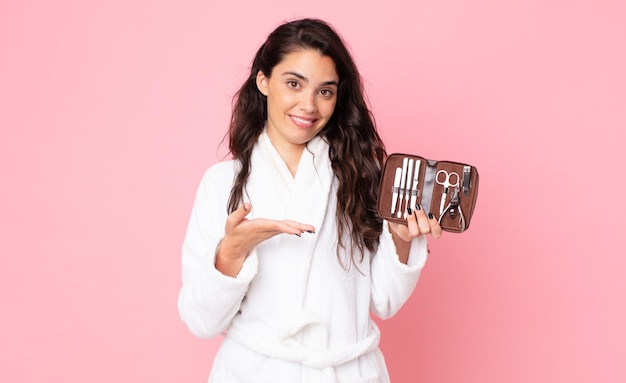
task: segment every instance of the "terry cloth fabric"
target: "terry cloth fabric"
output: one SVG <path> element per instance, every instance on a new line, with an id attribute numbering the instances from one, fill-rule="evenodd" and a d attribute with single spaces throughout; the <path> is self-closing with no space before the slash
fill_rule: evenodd
<path id="1" fill-rule="evenodd" d="M 248 256 L 237 278 L 222 275 L 214 266 L 215 249 L 224 233 L 227 203 L 233 179 L 239 167 L 237 161 L 226 161 L 215 165 L 207 171 L 199 187 L 183 247 L 183 284 L 179 298 L 180 316 L 196 336 L 208 338 L 224 333 L 226 337 L 213 364 L 210 382 L 389 382 L 388 374 L 378 345 L 380 334 L 369 313 L 385 319 L 395 314 L 412 293 L 426 260 L 426 240 L 423 236 L 413 240 L 407 266 L 399 261 L 388 226 L 385 221 L 377 253 L 366 253 L 363 261 L 346 268 L 340 264 L 338 257 L 349 266 L 350 252 L 341 248 L 337 254 L 336 195 L 338 181 L 333 175 L 328 154 L 328 145 L 320 136 L 311 140 L 302 155 L 294 178 L 267 135 L 264 131 L 253 149 L 252 169 L 243 197 L 253 206 L 248 218 L 287 219 L 314 225 L 316 234 L 278 235 L 258 245 Z"/>

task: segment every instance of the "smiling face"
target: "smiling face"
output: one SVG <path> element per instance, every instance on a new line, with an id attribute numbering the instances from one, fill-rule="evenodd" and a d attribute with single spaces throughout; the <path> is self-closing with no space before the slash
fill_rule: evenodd
<path id="1" fill-rule="evenodd" d="M 267 132 L 271 141 L 283 158 L 296 154 L 300 154 L 308 142 L 322 130 L 333 114 L 336 103 L 339 78 L 333 61 L 330 57 L 322 55 L 314 50 L 305 49 L 296 51 L 286 55 L 282 61 L 274 67 L 270 78 L 260 71 L 257 75 L 256 81 L 259 91 L 267 97 Z"/>

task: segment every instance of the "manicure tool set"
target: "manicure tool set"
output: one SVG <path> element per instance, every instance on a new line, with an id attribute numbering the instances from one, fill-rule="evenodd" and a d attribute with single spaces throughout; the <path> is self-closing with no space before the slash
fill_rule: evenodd
<path id="1" fill-rule="evenodd" d="M 476 168 L 470 165 L 451 161 L 436 161 L 413 155 L 395 153 L 388 156 L 382 174 L 378 200 L 378 211 L 381 217 L 390 221 L 406 223 L 408 206 L 415 211 L 417 204 L 427 213 L 431 213 L 437 219 L 443 230 L 458 233 L 465 231 L 469 226 L 477 198 L 479 176 Z"/>

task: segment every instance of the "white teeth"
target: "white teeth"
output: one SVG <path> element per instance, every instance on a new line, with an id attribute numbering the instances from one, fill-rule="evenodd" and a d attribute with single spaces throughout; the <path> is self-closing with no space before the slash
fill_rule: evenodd
<path id="1" fill-rule="evenodd" d="M 296 122 L 300 124 L 312 125 L 313 121 L 309 120 L 306 120 L 298 117 L 292 116 L 292 119 Z"/>

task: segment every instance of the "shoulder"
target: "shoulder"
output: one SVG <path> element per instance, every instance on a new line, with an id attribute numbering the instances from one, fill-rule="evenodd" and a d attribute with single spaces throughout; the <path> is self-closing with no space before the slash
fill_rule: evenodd
<path id="1" fill-rule="evenodd" d="M 237 172 L 239 168 L 239 162 L 235 160 L 226 160 L 214 164 L 208 168 L 205 172 L 203 176 L 203 181 L 206 179 L 213 180 L 220 179 L 224 179 L 225 177 L 232 178 Z"/>
<path id="2" fill-rule="evenodd" d="M 234 160 L 226 160 L 214 164 L 207 169 L 204 173 L 201 180 L 200 185 L 200 190 L 226 190 L 229 192 L 232 187 L 235 177 L 240 167 L 238 161 Z"/>

